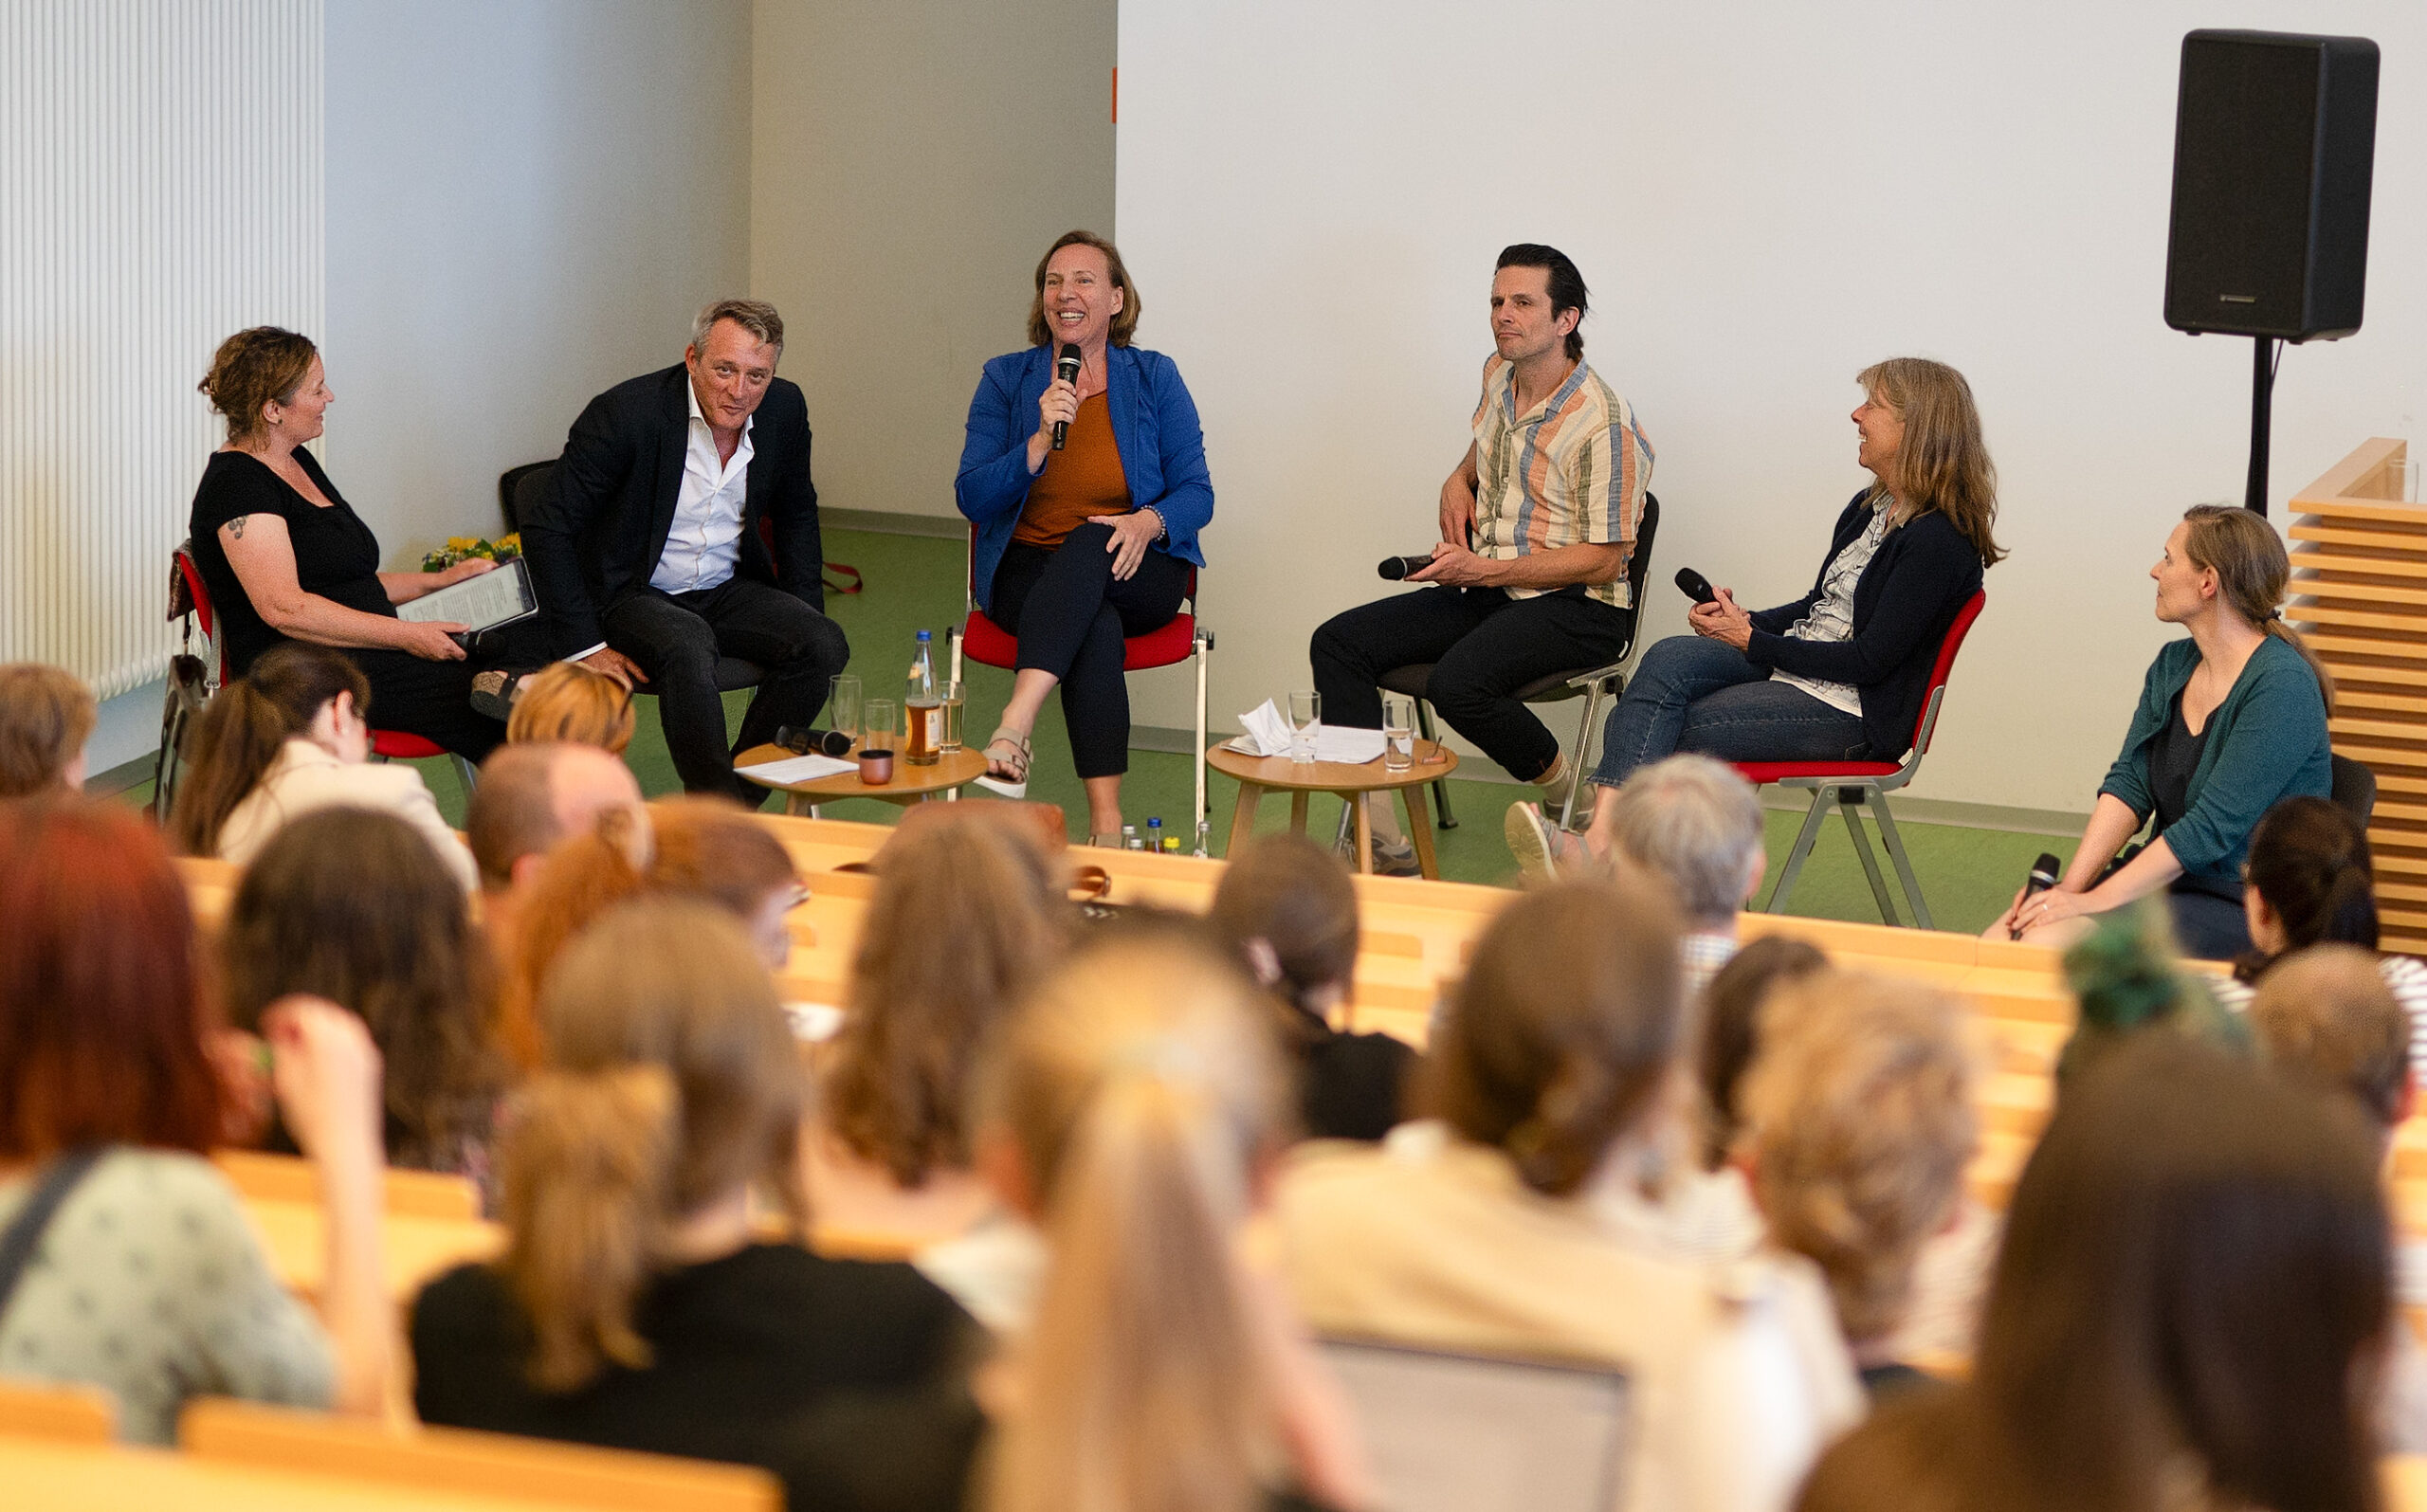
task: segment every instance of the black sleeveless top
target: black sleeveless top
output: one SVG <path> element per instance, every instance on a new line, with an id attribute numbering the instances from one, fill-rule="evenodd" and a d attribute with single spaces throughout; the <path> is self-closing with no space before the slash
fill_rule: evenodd
<path id="1" fill-rule="evenodd" d="M 242 451 L 213 452 L 193 500 L 190 520 L 192 553 L 211 598 L 227 677 L 242 676 L 258 655 L 287 639 L 266 624 L 249 599 L 228 561 L 218 534 L 221 525 L 246 516 L 274 515 L 285 521 L 293 550 L 299 585 L 305 591 L 361 612 L 393 617 L 394 610 L 377 577 L 381 548 L 374 533 L 350 508 L 309 452 L 299 448 L 293 455 L 331 504 L 324 509 L 305 498 L 259 459 Z"/>

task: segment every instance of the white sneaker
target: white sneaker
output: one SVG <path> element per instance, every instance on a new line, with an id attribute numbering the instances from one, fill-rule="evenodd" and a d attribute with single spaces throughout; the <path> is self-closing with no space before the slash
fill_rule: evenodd
<path id="1" fill-rule="evenodd" d="M 1556 881 L 1563 865 L 1572 868 L 1585 857 L 1580 852 L 1580 843 L 1548 821 L 1541 806 L 1527 801 L 1510 804 L 1504 820 L 1504 836 L 1524 875 Z"/>

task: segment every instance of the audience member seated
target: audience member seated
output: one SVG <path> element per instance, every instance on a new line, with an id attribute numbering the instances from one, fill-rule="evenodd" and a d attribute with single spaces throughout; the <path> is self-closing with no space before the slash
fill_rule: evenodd
<path id="1" fill-rule="evenodd" d="M 374 1414 L 381 1411 L 393 1318 L 380 1268 L 379 1060 L 358 1020 L 322 1002 L 291 998 L 273 1007 L 265 1022 L 279 1107 L 320 1176 L 326 1248 L 319 1321 L 278 1283 L 234 1193 L 203 1155 L 221 1141 L 227 1102 L 210 1042 L 212 1022 L 185 889 L 157 836 L 132 810 L 68 799 L 0 805 L 0 1226 L 29 1229 L 36 1246 L 12 1295 L 0 1301 L 0 1375 L 97 1385 L 115 1394 L 122 1438 L 169 1446 L 182 1403 L 203 1394 Z"/>
<path id="2" fill-rule="evenodd" d="M 499 1261 L 452 1270 L 421 1292 L 411 1316 L 415 1406 L 423 1422 L 780 1467 L 777 1445 L 786 1422 L 838 1390 L 903 1390 L 958 1369 L 974 1327 L 951 1300 L 906 1265 L 828 1260 L 803 1248 L 797 1136 L 806 1088 L 771 979 L 740 927 L 721 911 L 690 900 L 648 900 L 609 913 L 568 950 L 542 1000 L 546 1066 L 517 1093 L 499 1142 L 507 1248 Z M 756 1239 L 753 1189 L 772 1200 L 787 1232 L 779 1243 Z"/>
<path id="3" fill-rule="evenodd" d="M 2191 632 L 2164 647 L 2150 666 L 2123 749 L 2101 786 L 2092 815 L 2059 884 L 2026 900 L 2020 895 L 1983 938 L 2004 938 L 2018 926 L 2025 940 L 2061 945 L 2081 938 L 2089 926 L 2075 920 L 2163 891 L 2180 946 L 2194 958 L 2227 960 L 2250 950 L 2241 872 L 2254 828 L 2265 813 L 2286 796 L 2327 797 L 2331 785 L 2327 722 L 2332 701 L 2332 677 L 2280 616 L 2290 569 L 2282 540 L 2265 518 L 2237 506 L 2199 505 L 2185 512 L 2155 567 L 2157 618 Z M 2145 844 L 2126 847 L 2146 825 L 2152 830 Z"/>
<path id="4" fill-rule="evenodd" d="M 329 807 L 373 808 L 396 814 L 421 834 L 465 892 L 478 885 L 472 859 L 446 824 L 419 774 L 407 764 L 371 764 L 367 713 L 371 688 L 360 668 L 334 650 L 292 644 L 265 651 L 246 676 L 228 683 L 207 707 L 195 732 L 192 768 L 179 787 L 170 829 L 183 852 L 246 865 L 285 823 L 307 811 Z"/>
<path id="5" fill-rule="evenodd" d="M 220 976 L 228 1020 L 241 1030 L 257 1031 L 269 1006 L 295 993 L 325 999 L 362 1017 L 383 1060 L 386 1157 L 392 1166 L 464 1174 L 485 1187 L 494 1107 L 502 1081 L 502 1063 L 491 1047 L 491 966 L 460 888 L 419 834 L 402 821 L 376 811 L 338 808 L 311 812 L 282 828 L 246 870 L 232 899 L 219 937 Z"/>
<path id="6" fill-rule="evenodd" d="M 632 740 L 636 723 L 631 691 L 615 679 L 580 663 L 559 662 L 517 680 L 505 736 L 509 743 L 569 742 L 596 747 L 620 757 Z"/>
<path id="7" fill-rule="evenodd" d="M 2326 1097 L 2253 1063 L 2178 1035 L 2146 1035 L 2115 1051 L 2069 1087 L 2016 1190 L 1971 1379 L 1889 1403 L 1825 1455 L 1797 1502 L 1803 1512 L 1940 1512 L 1984 1507 L 2112 1512 L 2175 1507 L 2375 1508 L 2383 1504 L 2370 1412 L 2389 1332 L 2403 1326 L 2394 1310 L 2394 1247 L 2374 1149 L 2363 1125 Z"/>
<path id="8" fill-rule="evenodd" d="M 244 330 L 223 341 L 200 388 L 227 422 L 228 443 L 211 456 L 192 504 L 191 548 L 212 602 L 225 677 L 244 677 L 265 651 L 291 641 L 338 647 L 363 671 L 381 709 L 382 727 L 415 733 L 477 761 L 504 738 L 502 721 L 476 710 L 470 700 L 475 671 L 491 661 L 511 660 L 535 632 L 508 626 L 483 637 L 489 649 L 476 662 L 453 637 L 467 628 L 462 622 L 401 620 L 395 607 L 497 567 L 476 556 L 439 572 L 382 572 L 380 542 L 347 503 L 304 444 L 323 434 L 323 414 L 333 400 L 315 344 L 297 333 L 267 326 Z"/>
<path id="9" fill-rule="evenodd" d="M 806 402 L 798 385 L 775 375 L 784 344 L 784 321 L 772 304 L 730 298 L 702 309 L 681 363 L 619 383 L 585 406 L 522 533 L 542 612 L 534 622 L 548 657 L 576 660 L 630 686 L 639 682 L 657 694 L 668 752 L 685 791 L 721 793 L 755 807 L 766 793 L 732 773 L 732 753 L 772 740 L 781 726 L 809 727 L 850 653 L 842 628 L 824 614 L 823 555 Z M 755 662 L 765 673 L 731 746 L 715 668 L 722 657 Z"/>
<path id="10" fill-rule="evenodd" d="M 2261 1055 L 2272 1067 L 2348 1096 L 2377 1133 L 2381 1163 L 2390 1153 L 2397 1132 L 2416 1108 L 2413 1021 L 2380 972 L 2380 956 L 2353 944 L 2327 943 L 2302 948 L 2279 957 L 2258 984 L 2247 1014 Z M 2384 1453 L 2427 1453 L 2427 1351 L 2410 1326 L 2393 1326 L 2377 1423 Z"/>
<path id="11" fill-rule="evenodd" d="M 1829 1284 L 1838 1321 L 1873 1401 L 1929 1383 L 1929 1377 L 1895 1355 L 1895 1336 L 1912 1307 L 1924 1248 L 1959 1215 L 1965 1169 L 1979 1142 L 1976 1058 L 1965 1008 L 1949 994 L 1916 982 L 1852 973 L 1824 971 L 1773 992 L 1763 1014 L 1762 1047 L 1743 1085 L 1753 1190 L 1774 1244 L 1814 1261 Z"/>
<path id="12" fill-rule="evenodd" d="M 1954 368 L 1907 356 L 1875 364 L 1858 375 L 1867 398 L 1852 414 L 1860 437 L 1856 461 L 1876 480 L 1844 507 L 1812 592 L 1793 603 L 1748 614 L 1725 589 L 1689 612 L 1690 636 L 1666 638 L 1648 649 L 1605 726 L 1593 819 L 1584 841 L 1547 831 L 1535 811 L 1512 808 L 1506 831 L 1521 857 L 1548 848 L 1553 860 L 1609 852 L 1615 791 L 1636 768 L 1679 751 L 1701 752 L 1727 761 L 1898 760 L 1908 751 L 1937 655 L 1957 613 L 1980 587 L 1983 570 L 2007 555 L 1995 541 L 1996 478 L 1969 385 Z"/>
<path id="13" fill-rule="evenodd" d="M 1862 1412 L 1862 1394 L 1818 1276 L 1807 1261 L 1781 1255 L 1693 1264 L 1606 1222 L 1595 1198 L 1612 1185 L 1657 1179 L 1674 1134 L 1688 1029 L 1674 915 L 1656 895 L 1631 884 L 1568 882 L 1519 898 L 1487 928 L 1428 1049 L 1424 1093 L 1441 1120 L 1402 1125 L 1379 1148 L 1311 1144 L 1296 1152 L 1282 1177 L 1278 1204 L 1287 1274 L 1308 1321 L 1321 1332 L 1451 1351 L 1613 1363 L 1630 1374 L 1639 1408 L 1625 1504 L 1636 1508 L 1763 1509 L 1780 1507 L 1823 1443 Z"/>
<path id="14" fill-rule="evenodd" d="M 2235 1051 L 2248 1048 L 2247 1025 L 2218 1005 L 2210 976 L 2186 969 L 2177 952 L 2162 902 L 2150 900 L 2097 918 L 2088 938 L 2068 949 L 2062 957 L 2063 975 L 2078 1005 L 2074 1028 L 2061 1050 L 2054 1070 L 2054 1084 L 2060 1095 L 2088 1067 L 2127 1043 L 2153 1031 L 2202 1040 Z"/>
<path id="15" fill-rule="evenodd" d="M 985 1102 L 1001 1122 L 985 1157 L 999 1184 L 1049 1236 L 1049 1258 L 1031 1331 L 985 1394 L 999 1419 L 980 1503 L 993 1512 L 1159 1512 L 1180 1507 L 1301 1512 L 1367 1506 L 1372 1499 L 1343 1399 L 1272 1278 L 1246 1260 L 1245 1233 L 1291 1124 L 1286 1084 L 1252 986 L 1192 924 L 1155 919 L 1113 927 L 1065 961 L 1014 1016 L 985 1072 Z"/>
<path id="16" fill-rule="evenodd" d="M 1378 680 L 1399 666 L 1429 663 L 1428 698 L 1447 721 L 1512 775 L 1548 790 L 1566 777 L 1559 738 L 1513 694 L 1535 679 L 1612 663 L 1630 639 L 1636 612 L 1628 575 L 1654 457 L 1629 405 L 1582 356 L 1589 290 L 1572 260 L 1550 246 L 1518 243 L 1500 253 L 1488 298 L 1495 352 L 1485 362 L 1469 447 L 1441 487 L 1432 559 L 1405 580 L 1442 591 L 1397 594 L 1337 614 L 1315 630 L 1308 653 L 1326 722 L 1377 730 L 1383 721 Z M 1376 870 L 1413 876 L 1418 868 L 1386 792 L 1368 798 Z"/>
<path id="17" fill-rule="evenodd" d="M 653 890 L 694 897 L 718 905 L 742 923 L 771 972 L 783 969 L 793 949 L 786 917 L 808 898 L 790 855 L 772 831 L 729 799 L 703 795 L 662 799 L 649 806 L 655 850 L 646 880 Z"/>
<path id="18" fill-rule="evenodd" d="M 1766 865 L 1762 812 L 1754 788 L 1724 762 L 1686 753 L 1639 768 L 1618 789 L 1605 789 L 1607 819 L 1597 831 L 1604 851 L 1592 851 L 1593 839 L 1566 846 L 1571 863 L 1596 862 L 1634 869 L 1670 896 L 1685 913 L 1688 929 L 1683 945 L 1686 986 L 1689 1000 L 1697 999 L 1736 950 L 1736 915 L 1760 886 Z M 1553 872 L 1561 839 L 1536 804 L 1513 806 L 1510 837 L 1526 870 L 1538 875 Z"/>
<path id="19" fill-rule="evenodd" d="M 1418 1057 L 1413 1047 L 1389 1034 L 1351 1032 L 1334 1024 L 1346 1008 L 1359 940 L 1358 901 L 1348 867 L 1336 853 L 1300 834 L 1283 831 L 1253 839 L 1228 860 L 1209 915 L 1211 925 L 1273 999 L 1281 1047 L 1295 1074 L 1302 1131 L 1309 1138 L 1378 1140 L 1402 1119 L 1404 1089 Z"/>
<path id="20" fill-rule="evenodd" d="M 649 811 L 645 807 L 600 811 L 588 830 L 565 838 L 547 852 L 515 912 L 511 953 L 502 956 L 496 1039 L 515 1066 L 526 1071 L 538 1068 L 543 1056 L 538 1009 L 551 971 L 567 947 L 602 914 L 646 891 L 646 871 L 653 856 L 654 841 Z"/>
<path id="21" fill-rule="evenodd" d="M 2371 852 L 2365 830 L 2346 811 L 2327 799 L 2290 797 L 2270 810 L 2254 831 L 2244 869 L 2245 920 L 2254 947 L 2235 961 L 2232 979 L 2212 984 L 2219 999 L 2234 1009 L 2247 1006 L 2256 984 L 2289 953 L 2323 943 L 2342 943 L 2375 952 L 2380 938 Z M 2385 953 L 2376 956 L 2383 981 L 2414 1023 L 2412 1061 L 2418 1064 L 2427 1044 L 2427 968 L 2412 956 Z"/>
<path id="22" fill-rule="evenodd" d="M 483 921 L 496 957 L 502 962 L 514 959 L 516 922 L 549 848 L 568 836 L 589 831 L 602 814 L 617 810 L 637 818 L 644 807 L 638 784 L 627 764 L 592 745 L 559 741 L 502 746 L 484 762 L 465 812 L 465 838 L 481 880 Z"/>
<path id="23" fill-rule="evenodd" d="M 971 590 L 977 606 L 1019 642 L 1013 691 L 985 751 L 992 787 L 1012 796 L 1024 795 L 1031 756 L 1031 736 L 1047 696 L 1058 685 L 1075 767 L 1087 795 L 1090 832 L 1101 843 L 1115 843 L 1122 828 L 1121 779 L 1127 768 L 1130 725 L 1122 641 L 1170 624 L 1179 610 L 1191 567 L 1204 566 L 1197 537 L 1212 519 L 1214 502 L 1195 406 L 1175 364 L 1165 355 L 1131 346 L 1143 304 L 1113 244 L 1088 231 L 1060 236 L 1037 265 L 1026 350 L 988 360 L 970 405 L 956 490 L 958 508 L 975 526 Z M 1075 382 L 1057 375 L 1057 353 L 1074 345 L 1081 355 Z M 1055 446 L 1055 428 L 1067 426 L 1067 442 Z"/>
<path id="24" fill-rule="evenodd" d="M 97 704 L 91 690 L 66 671 L 38 663 L 0 665 L 0 799 L 63 791 L 81 792 L 86 775 L 84 745 L 97 720 Z"/>
<path id="25" fill-rule="evenodd" d="M 1007 1015 L 1066 945 L 1074 921 L 1048 858 L 1025 831 L 974 803 L 904 824 L 884 848 L 877 891 L 862 920 L 842 1026 L 827 1047 L 818 1109 L 806 1139 L 809 1192 L 821 1224 L 895 1235 L 922 1248 L 920 1266 L 989 1327 L 1008 1321 L 989 1284 L 1000 1261 L 1031 1271 L 1038 1251 L 1032 1231 L 1002 1209 L 972 1165 L 970 1086 L 976 1059 Z"/>
<path id="26" fill-rule="evenodd" d="M 1715 1172 L 1723 1168 L 1743 1131 L 1742 1081 L 1761 1053 L 1760 1026 L 1767 999 L 1779 989 L 1829 967 L 1829 958 L 1818 947 L 1792 937 L 1773 934 L 1750 941 L 1715 973 L 1705 992 L 1700 1037 L 1695 1058 L 1704 1123 L 1703 1165 Z"/>

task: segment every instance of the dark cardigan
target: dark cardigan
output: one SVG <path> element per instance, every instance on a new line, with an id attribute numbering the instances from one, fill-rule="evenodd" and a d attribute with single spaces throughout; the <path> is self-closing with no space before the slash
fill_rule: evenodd
<path id="1" fill-rule="evenodd" d="M 1852 639 L 1828 644 L 1788 638 L 1783 632 L 1805 616 L 1821 597 L 1830 562 L 1870 526 L 1871 488 L 1857 493 L 1839 517 L 1812 592 L 1793 603 L 1756 612 L 1745 656 L 1756 665 L 1816 680 L 1849 683 L 1859 691 L 1867 753 L 1872 759 L 1897 760 L 1910 748 L 1936 655 L 1956 615 L 1980 586 L 1984 568 L 1979 553 L 1942 511 L 1926 511 L 1888 533 L 1857 584 L 1852 606 Z"/>

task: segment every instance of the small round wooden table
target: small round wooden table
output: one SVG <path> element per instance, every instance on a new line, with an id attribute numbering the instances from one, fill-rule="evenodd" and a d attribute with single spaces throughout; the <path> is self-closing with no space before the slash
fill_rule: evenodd
<path id="1" fill-rule="evenodd" d="M 1355 815 L 1356 870 L 1371 871 L 1371 827 L 1365 805 L 1356 800 L 1368 792 L 1396 791 L 1407 814 L 1409 830 L 1423 877 L 1437 880 L 1439 874 L 1422 787 L 1456 772 L 1458 756 L 1436 741 L 1414 741 L 1414 762 L 1404 772 L 1390 772 L 1379 757 L 1365 763 L 1295 762 L 1286 756 L 1266 757 L 1244 755 L 1220 742 L 1208 751 L 1208 764 L 1237 780 L 1241 788 L 1225 854 L 1232 853 L 1251 831 L 1258 803 L 1268 791 L 1282 791 L 1290 793 L 1291 829 L 1303 834 L 1306 829 L 1309 795 L 1314 792 L 1337 793 L 1348 802 Z"/>
<path id="2" fill-rule="evenodd" d="M 936 765 L 912 766 L 896 751 L 891 782 L 880 785 L 863 784 L 856 770 L 809 781 L 786 784 L 768 783 L 740 773 L 745 781 L 786 793 L 786 814 L 814 813 L 815 806 L 847 798 L 871 798 L 906 806 L 951 794 L 986 773 L 987 763 L 981 751 L 965 747 L 961 752 L 940 755 Z M 734 758 L 737 768 L 793 758 L 797 754 L 771 743 L 744 750 Z"/>

